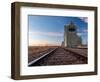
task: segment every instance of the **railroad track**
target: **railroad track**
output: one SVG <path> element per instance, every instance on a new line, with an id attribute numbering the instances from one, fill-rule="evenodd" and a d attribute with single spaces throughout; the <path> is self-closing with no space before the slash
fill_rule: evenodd
<path id="1" fill-rule="evenodd" d="M 63 65 L 78 64 L 87 64 L 87 57 L 84 56 L 78 53 L 72 51 L 66 48 L 59 47 L 57 48 L 52 50 L 45 54 L 44 54 L 40 57 L 30 62 L 29 62 L 28 66 L 41 66 L 56 65 Z"/>

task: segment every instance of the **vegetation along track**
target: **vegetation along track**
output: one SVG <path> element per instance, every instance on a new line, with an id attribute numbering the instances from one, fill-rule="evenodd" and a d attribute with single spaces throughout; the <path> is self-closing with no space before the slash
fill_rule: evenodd
<path id="1" fill-rule="evenodd" d="M 29 66 L 42 66 L 57 65 L 64 65 L 79 64 L 87 64 L 87 57 L 84 56 L 78 53 L 72 51 L 66 48 L 60 47 L 57 48 L 52 50 L 38 58 L 29 63 Z"/>

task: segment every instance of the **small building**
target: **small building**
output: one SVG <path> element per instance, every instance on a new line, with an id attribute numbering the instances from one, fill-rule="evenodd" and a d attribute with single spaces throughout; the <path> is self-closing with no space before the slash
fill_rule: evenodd
<path id="1" fill-rule="evenodd" d="M 61 46 L 64 47 L 64 41 L 62 41 Z"/>
<path id="2" fill-rule="evenodd" d="M 64 26 L 64 47 L 77 47 L 82 45 L 82 41 L 81 37 L 77 35 L 77 28 L 75 24 L 71 21 L 70 24 Z"/>

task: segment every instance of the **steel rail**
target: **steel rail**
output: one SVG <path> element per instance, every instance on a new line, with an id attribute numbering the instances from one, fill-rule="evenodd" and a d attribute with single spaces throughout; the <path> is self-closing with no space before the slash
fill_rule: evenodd
<path id="1" fill-rule="evenodd" d="M 39 61 L 41 59 L 45 57 L 56 50 L 58 48 L 56 48 L 52 50 L 39 57 L 34 60 L 33 60 L 30 62 L 29 62 L 28 66 L 30 66 L 35 63 Z"/>

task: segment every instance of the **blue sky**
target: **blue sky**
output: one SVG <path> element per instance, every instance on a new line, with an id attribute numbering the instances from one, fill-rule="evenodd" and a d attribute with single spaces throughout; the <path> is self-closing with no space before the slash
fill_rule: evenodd
<path id="1" fill-rule="evenodd" d="M 77 33 L 80 37 L 81 35 L 82 41 L 83 44 L 87 44 L 87 29 L 88 25 L 87 22 L 87 18 L 85 17 L 69 17 L 65 16 L 67 17 L 61 16 L 41 16 L 33 15 L 29 15 L 28 18 L 29 35 L 29 45 L 35 45 L 33 46 L 44 45 L 42 46 L 47 45 L 61 45 L 61 44 L 64 39 L 64 25 L 67 24 L 68 24 L 72 21 L 74 22 L 77 27 Z"/>

